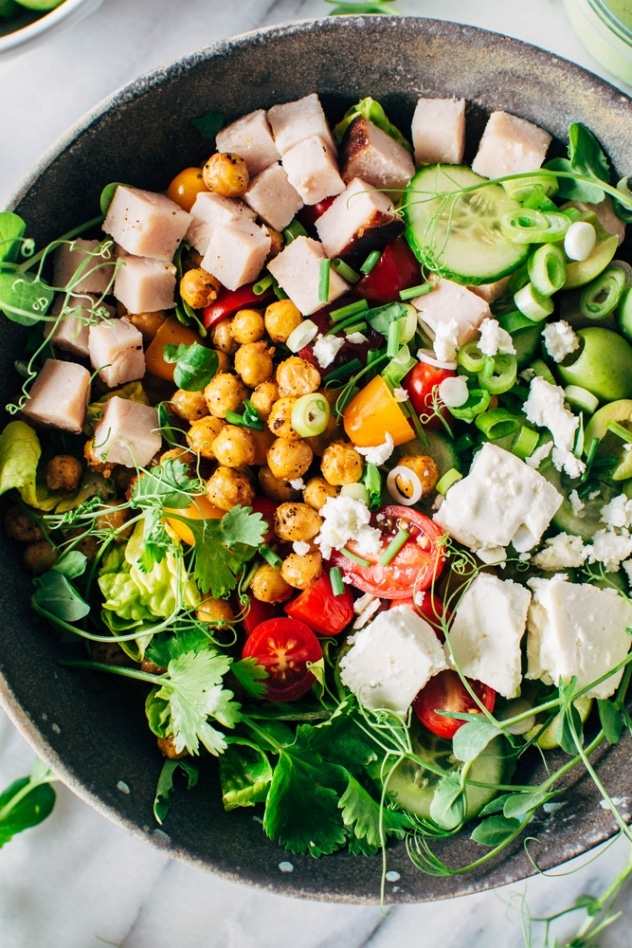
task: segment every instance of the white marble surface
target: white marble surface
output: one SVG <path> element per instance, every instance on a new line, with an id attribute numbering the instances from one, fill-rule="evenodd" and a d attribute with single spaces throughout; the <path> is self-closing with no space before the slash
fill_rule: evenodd
<path id="1" fill-rule="evenodd" d="M 0 945 L 5 948 L 81 948 L 115 945 L 127 948 L 193 948 L 204 945 L 226 948 L 345 948 L 440 945 L 444 948 L 520 948 L 525 942 L 520 909 L 525 903 L 536 917 L 551 914 L 572 903 L 580 893 L 599 893 L 629 857 L 629 847 L 622 842 L 542 877 L 491 892 L 433 904 L 403 905 L 381 914 L 379 908 L 303 902 L 233 884 L 173 861 L 107 822 L 60 785 L 56 809 L 43 825 L 16 838 L 0 852 Z M 33 162 L 81 115 L 121 85 L 152 68 L 208 43 L 257 27 L 326 14 L 329 9 L 323 0 L 185 0 L 106 0 L 95 14 L 38 48 L 0 64 L 0 202 L 3 206 Z M 608 78 L 585 52 L 567 24 L 561 0 L 449 0 L 397 0 L 400 12 L 454 20 L 497 30 L 543 46 Z M 0 711 L 0 788 L 29 771 L 34 754 Z M 630 943 L 629 927 L 632 920 L 632 889 L 628 888 L 621 899 L 622 917 L 601 936 L 601 948 L 619 948 Z M 563 922 L 557 933 L 568 939 L 579 919 L 578 915 Z M 543 945 L 543 928 L 534 926 L 532 948 Z"/>

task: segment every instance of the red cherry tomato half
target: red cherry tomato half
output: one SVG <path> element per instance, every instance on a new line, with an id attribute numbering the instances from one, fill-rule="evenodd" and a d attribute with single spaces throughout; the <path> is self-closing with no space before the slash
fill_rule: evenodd
<path id="1" fill-rule="evenodd" d="M 250 636 L 255 629 L 263 622 L 274 617 L 281 616 L 279 605 L 261 601 L 252 596 L 248 596 L 249 604 L 243 607 L 244 613 L 240 623 L 247 637 Z"/>
<path id="2" fill-rule="evenodd" d="M 322 659 L 322 649 L 314 632 L 303 622 L 287 617 L 280 617 L 266 620 L 258 625 L 246 640 L 242 653 L 242 658 L 255 658 L 265 669 L 269 676 L 264 682 L 267 689 L 266 698 L 271 701 L 292 701 L 307 693 L 315 682 L 315 677 L 309 669 L 307 663 L 314 663 Z"/>
<path id="3" fill-rule="evenodd" d="M 407 392 L 414 409 L 420 415 L 433 415 L 434 409 L 433 400 L 436 396 L 436 388 L 444 379 L 455 376 L 455 372 L 451 369 L 439 368 L 425 362 L 420 361 L 415 365 L 404 379 L 402 385 Z M 425 423 L 430 427 L 442 425 L 440 419 L 435 416 Z"/>
<path id="4" fill-rule="evenodd" d="M 358 295 L 367 299 L 376 304 L 385 304 L 391 302 L 399 301 L 400 291 L 420 284 L 422 280 L 420 266 L 404 238 L 400 237 L 384 249 L 378 261 L 368 274 L 361 279 L 355 286 L 355 291 Z"/>
<path id="5" fill-rule="evenodd" d="M 436 712 L 441 711 L 467 713 L 481 713 L 480 708 L 471 697 L 456 671 L 449 669 L 440 672 L 432 677 L 413 701 L 413 708 L 421 723 L 430 731 L 437 736 L 450 739 L 465 722 L 461 719 L 454 719 Z M 492 688 L 477 681 L 469 681 L 470 686 L 486 709 L 491 712 L 495 706 L 496 693 Z"/>
<path id="6" fill-rule="evenodd" d="M 368 554 L 359 550 L 352 539 L 347 544 L 347 548 L 370 565 L 365 565 L 349 558 L 339 551 L 332 551 L 331 563 L 340 567 L 351 584 L 361 590 L 385 599 L 408 599 L 414 591 L 426 589 L 441 573 L 445 560 L 442 548 L 437 543 L 444 533 L 435 523 L 423 514 L 405 506 L 390 505 L 383 508 L 373 516 L 372 524 L 382 532 L 380 550 L 377 554 Z M 409 532 L 408 538 L 387 565 L 380 565 L 379 559 L 401 528 Z"/>
<path id="7" fill-rule="evenodd" d="M 203 308 L 203 324 L 208 330 L 225 318 L 235 313 L 240 309 L 251 305 L 264 306 L 274 297 L 272 291 L 267 291 L 260 295 L 255 294 L 253 288 L 255 284 L 249 284 L 232 291 L 222 287 L 215 301 Z"/>
<path id="8" fill-rule="evenodd" d="M 301 620 L 307 624 L 318 634 L 328 636 L 335 636 L 344 630 L 354 618 L 353 597 L 349 588 L 345 586 L 343 593 L 337 596 L 333 593 L 330 579 L 327 573 L 323 573 L 318 580 L 296 597 L 284 605 L 284 610 L 290 617 Z"/>
<path id="9" fill-rule="evenodd" d="M 444 623 L 450 619 L 450 614 L 446 609 L 441 599 L 427 589 L 419 594 L 414 598 L 410 598 L 391 601 L 391 608 L 397 605 L 409 605 L 416 613 L 427 621 L 435 631 L 440 641 L 444 641 L 445 637 L 444 632 Z"/>

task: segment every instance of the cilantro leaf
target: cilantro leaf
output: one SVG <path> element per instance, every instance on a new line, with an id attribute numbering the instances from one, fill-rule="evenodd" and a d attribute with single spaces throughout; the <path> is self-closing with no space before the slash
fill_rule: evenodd
<path id="1" fill-rule="evenodd" d="M 268 674 L 263 665 L 258 662 L 256 658 L 253 657 L 249 658 L 244 658 L 238 661 L 234 661 L 231 666 L 231 671 L 243 689 L 251 696 L 259 699 L 264 697 L 267 692 L 266 686 L 263 683 L 268 676 Z"/>
<path id="2" fill-rule="evenodd" d="M 219 759 L 219 768 L 222 790 L 222 799 L 225 810 L 229 810 L 242 806 L 251 806 L 265 801 L 272 778 L 273 769 L 265 752 L 255 743 L 244 738 L 227 737 L 227 749 Z"/>
<path id="3" fill-rule="evenodd" d="M 342 812 L 342 817 L 344 825 L 352 829 L 355 840 L 361 841 L 363 855 L 377 852 L 381 846 L 380 823 L 380 817 L 381 807 L 355 778 L 350 776 L 347 787 L 339 801 L 338 805 Z"/>
<path id="4" fill-rule="evenodd" d="M 166 759 L 161 770 L 156 787 L 153 810 L 156 820 L 161 826 L 170 809 L 171 798 L 175 788 L 174 779 L 177 772 L 181 770 L 187 779 L 187 788 L 192 789 L 198 782 L 198 768 L 184 760 Z"/>
<path id="5" fill-rule="evenodd" d="M 172 631 L 154 636 L 145 653 L 148 659 L 160 668 L 167 668 L 170 661 L 187 652 L 200 652 L 207 648 L 215 651 L 215 646 L 204 628 L 200 624 L 177 627 Z"/>
<path id="6" fill-rule="evenodd" d="M 132 506 L 144 509 L 156 506 L 178 508 L 189 506 L 196 494 L 202 493 L 203 487 L 199 478 L 192 478 L 189 473 L 188 467 L 182 460 L 175 458 L 169 458 L 145 472 L 135 480 L 131 496 Z"/>
<path id="7" fill-rule="evenodd" d="M 251 508 L 238 506 L 230 510 L 219 520 L 186 521 L 194 536 L 194 570 L 195 578 L 203 594 L 211 591 L 213 598 L 223 598 L 236 587 L 239 575 L 244 566 L 256 553 L 268 529 L 266 522 L 259 513 L 252 513 Z"/>

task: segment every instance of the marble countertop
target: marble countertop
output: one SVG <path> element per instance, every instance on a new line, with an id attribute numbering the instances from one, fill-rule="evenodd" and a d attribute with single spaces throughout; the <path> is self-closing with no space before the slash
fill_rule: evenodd
<path id="1" fill-rule="evenodd" d="M 0 943 L 3 948 L 94 948 L 107 944 L 131 948 L 193 948 L 202 944 L 229 948 L 327 948 L 343 944 L 349 948 L 439 944 L 444 948 L 480 948 L 494 944 L 507 948 L 544 946 L 544 926 L 534 924 L 531 942 L 526 941 L 524 916 L 546 916 L 572 904 L 581 893 L 600 893 L 630 856 L 628 845 L 620 841 L 541 877 L 492 891 L 441 902 L 399 906 L 381 913 L 379 907 L 304 902 L 230 883 L 180 863 L 113 826 L 60 785 L 54 813 L 40 826 L 17 837 L 0 851 Z M 0 206 L 4 206 L 30 167 L 80 116 L 109 94 L 138 75 L 201 46 L 253 28 L 327 14 L 329 9 L 323 0 L 242 0 L 228 5 L 217 0 L 105 0 L 97 12 L 38 47 L 0 64 Z M 503 4 L 487 0 L 397 0 L 398 11 L 474 24 L 533 42 L 610 79 L 587 54 L 569 28 L 561 0 L 505 0 Z M 5 715 L 0 711 L 0 790 L 30 770 L 33 753 Z M 632 889 L 621 897 L 622 916 L 601 935 L 601 948 L 617 948 L 630 943 L 629 928 L 632 918 Z M 580 919 L 572 916 L 554 930 L 561 939 L 570 937 Z"/>

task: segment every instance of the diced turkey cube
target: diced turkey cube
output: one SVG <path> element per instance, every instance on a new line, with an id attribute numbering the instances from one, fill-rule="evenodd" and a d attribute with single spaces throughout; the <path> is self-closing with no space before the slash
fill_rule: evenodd
<path id="1" fill-rule="evenodd" d="M 464 99 L 448 99 L 420 98 L 417 104 L 413 116 L 411 129 L 415 160 L 418 165 L 436 163 L 460 164 L 463 159 L 466 128 Z"/>
<path id="2" fill-rule="evenodd" d="M 414 298 L 412 302 L 419 314 L 419 323 L 433 338 L 441 334 L 441 327 L 452 327 L 455 343 L 458 347 L 475 338 L 478 328 L 484 319 L 492 315 L 488 302 L 470 289 L 446 279 L 438 279 L 430 293 Z"/>
<path id="3" fill-rule="evenodd" d="M 90 327 L 89 338 L 89 352 L 91 365 L 97 372 L 102 381 L 110 388 L 141 378 L 145 375 L 145 361 L 142 334 L 130 321 L 124 318 L 108 320 Z"/>
<path id="4" fill-rule="evenodd" d="M 349 285 L 331 268 L 329 279 L 329 296 L 327 301 L 321 300 L 319 292 L 321 262 L 326 256 L 321 243 L 311 238 L 300 236 L 287 245 L 281 252 L 268 263 L 268 269 L 288 296 L 304 316 L 314 313 L 324 305 L 340 297 L 349 289 Z"/>
<path id="5" fill-rule="evenodd" d="M 47 338 L 62 349 L 83 357 L 87 357 L 89 353 L 89 339 L 90 323 L 96 318 L 106 318 L 114 316 L 114 308 L 108 304 L 94 300 L 90 301 L 86 296 L 58 295 L 51 310 L 52 315 L 59 317 L 63 309 L 63 316 L 53 323 L 48 325 Z"/>
<path id="6" fill-rule="evenodd" d="M 186 239 L 202 256 L 206 253 L 212 235 L 214 231 L 238 220 L 254 220 L 256 213 L 241 200 L 228 198 L 211 191 L 203 191 L 198 194 L 190 212 L 192 219 L 186 234 Z"/>
<path id="7" fill-rule="evenodd" d="M 112 236 L 116 243 L 131 255 L 171 261 L 190 224 L 191 219 L 190 214 L 165 195 L 122 185 L 118 185 L 102 226 L 104 231 Z"/>
<path id="8" fill-rule="evenodd" d="M 254 176 L 265 168 L 279 159 L 280 154 L 274 140 L 268 119 L 265 110 L 258 109 L 238 119 L 218 132 L 216 139 L 216 144 L 218 151 L 231 153 L 239 155 L 245 160 L 250 175 Z"/>
<path id="9" fill-rule="evenodd" d="M 373 187 L 400 192 L 404 189 L 416 171 L 410 152 L 392 137 L 361 115 L 355 118 L 348 127 L 340 147 L 340 164 L 342 177 L 345 183 L 359 177 Z"/>
<path id="10" fill-rule="evenodd" d="M 57 288 L 68 288 L 74 294 L 87 293 L 102 294 L 107 292 L 114 273 L 114 256 L 110 247 L 104 254 L 100 241 L 78 238 L 69 243 L 63 243 L 56 248 L 54 254 L 53 283 Z"/>
<path id="11" fill-rule="evenodd" d="M 77 363 L 51 359 L 47 359 L 31 387 L 23 412 L 32 421 L 78 434 L 82 432 L 90 389 L 90 371 Z"/>
<path id="12" fill-rule="evenodd" d="M 545 131 L 529 121 L 502 111 L 491 112 L 479 144 L 478 150 L 471 167 L 478 174 L 488 178 L 493 178 L 536 170 L 543 164 L 552 137 Z"/>
<path id="13" fill-rule="evenodd" d="M 168 261 L 130 255 L 119 251 L 118 258 L 120 265 L 117 270 L 114 288 L 114 295 L 126 308 L 131 313 L 155 312 L 175 306 L 176 267 Z"/>
<path id="14" fill-rule="evenodd" d="M 158 415 L 155 408 L 117 396 L 114 396 L 106 402 L 102 418 L 94 427 L 93 451 L 96 458 L 101 461 L 133 468 L 146 467 L 160 450 L 162 443 L 162 438 L 158 428 Z"/>
<path id="15" fill-rule="evenodd" d="M 206 270 L 217 278 L 228 290 L 236 290 L 241 286 L 254 280 L 262 269 L 271 247 L 271 237 L 263 228 L 248 220 L 239 220 L 232 222 L 224 227 L 213 232 L 201 265 Z"/>
<path id="16" fill-rule="evenodd" d="M 313 205 L 330 196 L 340 194 L 344 189 L 345 185 L 339 173 L 334 153 L 326 141 L 321 137 L 314 135 L 299 142 L 283 155 L 282 162 L 290 183 L 298 193 L 306 205 Z"/>
<path id="17" fill-rule="evenodd" d="M 283 230 L 291 221 L 295 215 L 303 206 L 303 200 L 289 181 L 285 170 L 280 163 L 273 163 L 253 178 L 244 196 L 246 203 L 256 212 L 259 217 L 276 230 Z"/>
<path id="18" fill-rule="evenodd" d="M 393 204 L 387 195 L 375 189 L 365 181 L 358 177 L 349 182 L 346 188 L 317 220 L 315 226 L 326 253 L 331 259 L 341 256 L 365 259 L 371 249 L 381 249 L 401 232 L 403 226 L 399 217 L 395 214 Z"/>
<path id="19" fill-rule="evenodd" d="M 336 149 L 329 125 L 317 93 L 312 93 L 300 99 L 273 106 L 268 110 L 267 115 L 273 134 L 277 149 L 282 156 L 297 144 L 305 139 L 315 136 L 319 137 L 327 143 L 335 155 Z"/>
<path id="20" fill-rule="evenodd" d="M 476 285 L 468 287 L 470 291 L 490 304 L 494 302 L 504 295 L 511 281 L 511 276 L 507 276 L 499 279 L 492 283 Z"/>

